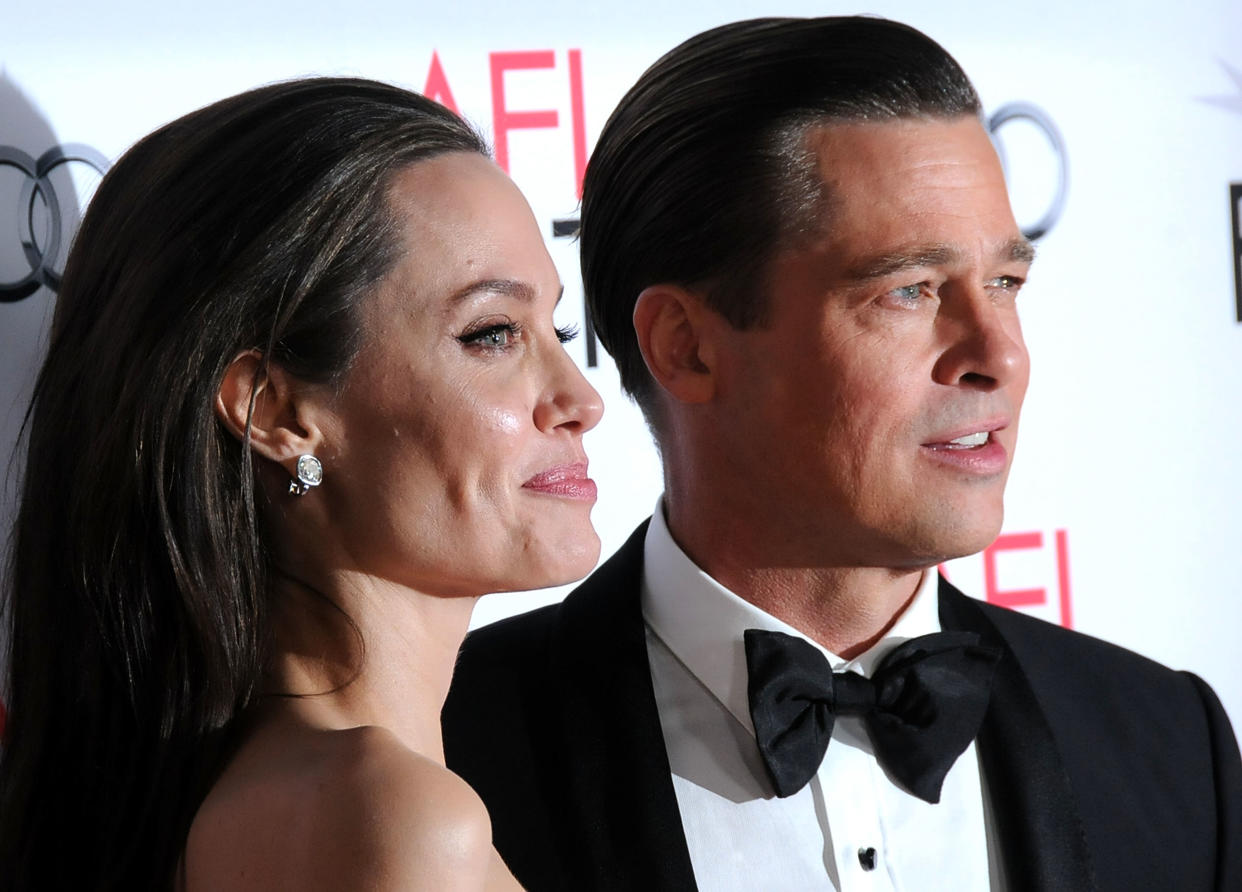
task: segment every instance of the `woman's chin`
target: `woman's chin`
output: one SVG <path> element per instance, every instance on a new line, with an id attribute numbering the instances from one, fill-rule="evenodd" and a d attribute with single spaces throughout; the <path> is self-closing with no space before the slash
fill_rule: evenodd
<path id="1" fill-rule="evenodd" d="M 548 588 L 576 582 L 584 578 L 596 567 L 601 551 L 601 542 L 594 530 L 588 525 L 585 531 L 579 531 L 571 536 L 557 537 L 555 542 L 545 540 L 529 552 L 524 567 L 513 567 L 514 572 L 502 582 L 503 586 L 495 591 L 522 591 Z"/>

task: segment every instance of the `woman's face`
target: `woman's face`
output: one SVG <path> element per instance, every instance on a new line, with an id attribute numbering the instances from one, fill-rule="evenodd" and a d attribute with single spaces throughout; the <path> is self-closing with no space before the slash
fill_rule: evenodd
<path id="1" fill-rule="evenodd" d="M 304 498 L 323 498 L 340 569 L 361 570 L 435 595 L 466 595 L 549 586 L 580 578 L 593 568 L 601 546 L 588 518 L 596 496 L 582 440 L 602 415 L 600 398 L 567 354 L 552 317 L 562 286 L 529 206 L 509 178 L 489 160 L 471 153 L 453 153 L 413 165 L 395 177 L 389 198 L 401 231 L 402 258 L 364 309 L 365 343 L 341 390 L 332 399 L 323 424 L 325 484 Z"/>

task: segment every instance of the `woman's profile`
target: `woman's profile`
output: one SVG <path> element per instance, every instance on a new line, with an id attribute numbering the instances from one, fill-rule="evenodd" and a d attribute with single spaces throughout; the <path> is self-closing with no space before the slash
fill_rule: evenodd
<path id="1" fill-rule="evenodd" d="M 451 889 L 517 888 L 491 844 L 487 813 L 476 795 L 443 765 L 438 715 L 474 601 L 482 593 L 555 585 L 586 575 L 599 553 L 588 515 L 595 499 L 581 438 L 600 419 L 600 400 L 562 348 L 569 334 L 552 322 L 561 285 L 526 202 L 471 129 L 441 105 L 391 86 L 354 79 L 308 79 L 264 87 L 211 105 L 167 125 L 133 146 L 103 180 L 85 216 L 64 274 L 49 349 L 26 422 L 27 460 L 6 588 L 9 720 L 0 763 L 0 867 L 10 888 Z"/>

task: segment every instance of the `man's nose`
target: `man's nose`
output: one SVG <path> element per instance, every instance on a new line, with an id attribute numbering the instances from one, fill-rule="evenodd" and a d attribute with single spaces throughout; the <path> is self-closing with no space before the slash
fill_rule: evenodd
<path id="1" fill-rule="evenodd" d="M 934 378 L 939 383 L 951 386 L 965 386 L 983 390 L 993 390 L 1026 380 L 1029 369 L 1029 359 L 1022 335 L 1017 313 L 1011 298 L 997 299 L 985 288 L 978 287 L 944 302 L 938 324 L 943 350 L 934 369 Z"/>

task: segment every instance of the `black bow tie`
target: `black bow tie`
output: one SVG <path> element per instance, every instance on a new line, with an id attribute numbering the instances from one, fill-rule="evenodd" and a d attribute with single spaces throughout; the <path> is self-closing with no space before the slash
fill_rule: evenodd
<path id="1" fill-rule="evenodd" d="M 892 650 L 879 663 L 871 679 L 853 672 L 833 673 L 825 656 L 807 641 L 783 633 L 750 629 L 743 634 L 749 673 L 749 703 L 759 749 L 778 797 L 788 797 L 802 788 L 817 771 L 828 745 L 836 716 L 863 716 L 879 763 L 910 792 L 929 803 L 938 803 L 945 774 L 977 734 L 987 708 L 991 679 L 1000 651 L 980 644 L 977 634 L 965 632 L 942 632 L 910 639 Z"/>

